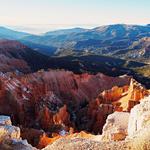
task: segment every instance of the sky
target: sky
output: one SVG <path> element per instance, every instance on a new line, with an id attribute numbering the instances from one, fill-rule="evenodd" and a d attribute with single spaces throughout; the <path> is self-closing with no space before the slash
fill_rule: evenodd
<path id="1" fill-rule="evenodd" d="M 21 30 L 31 32 L 38 33 L 43 32 L 47 30 L 52 30 L 62 28 L 81 27 L 90 28 L 102 25 L 125 23 L 126 24 L 150 24 L 150 0 L 0 0 L 0 26 L 6 26 L 11 27 L 17 30 Z"/>

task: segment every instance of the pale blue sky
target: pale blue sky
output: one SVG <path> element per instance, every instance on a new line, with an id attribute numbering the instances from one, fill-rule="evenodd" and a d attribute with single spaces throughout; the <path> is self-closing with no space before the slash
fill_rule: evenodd
<path id="1" fill-rule="evenodd" d="M 29 30 L 34 27 L 43 29 L 52 28 L 61 28 L 74 26 L 91 27 L 99 25 L 112 24 L 118 23 L 135 24 L 146 24 L 150 23 L 150 0 L 0 0 L 0 24 L 3 25 L 16 26 L 21 28 L 25 30 Z"/>

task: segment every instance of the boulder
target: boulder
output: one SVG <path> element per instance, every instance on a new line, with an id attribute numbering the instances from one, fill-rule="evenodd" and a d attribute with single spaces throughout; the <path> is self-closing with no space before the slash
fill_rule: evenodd
<path id="1" fill-rule="evenodd" d="M 20 129 L 17 127 L 9 125 L 1 125 L 0 128 L 0 141 L 2 141 L 8 139 L 19 139 L 20 137 Z"/>
<path id="2" fill-rule="evenodd" d="M 113 141 L 111 140 L 115 141 L 124 140 L 127 135 L 128 121 L 129 117 L 129 113 L 127 112 L 114 112 L 114 113 L 108 116 L 105 124 L 103 128 L 103 132 L 101 138 L 104 141 Z"/>
<path id="3" fill-rule="evenodd" d="M 149 125 L 150 125 L 150 96 L 147 97 L 142 100 L 141 100 L 140 104 L 136 105 L 132 110 L 131 108 L 131 113 L 129 119 L 128 130 L 128 134 L 129 136 L 133 136 L 135 133 Z"/>
<path id="4" fill-rule="evenodd" d="M 18 127 L 12 126 L 12 124 L 9 116 L 0 116 L 0 142 L 7 139 L 19 139 L 20 137 L 20 129 Z"/>

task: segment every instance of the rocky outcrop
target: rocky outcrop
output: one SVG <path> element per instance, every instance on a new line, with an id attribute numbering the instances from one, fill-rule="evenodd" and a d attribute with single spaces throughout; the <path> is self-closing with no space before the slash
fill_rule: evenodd
<path id="1" fill-rule="evenodd" d="M 7 139 L 19 139 L 20 137 L 20 129 L 18 127 L 6 125 L 4 126 L 0 126 L 0 141 L 6 140 Z"/>
<path id="2" fill-rule="evenodd" d="M 131 142 L 132 144 L 133 149 L 143 150 L 147 150 L 150 149 L 150 140 L 149 142 L 150 136 L 150 104 L 150 96 L 141 100 L 140 104 L 136 105 L 131 111 L 129 119 L 128 130 L 128 135 L 126 139 L 127 140 Z"/>
<path id="3" fill-rule="evenodd" d="M 133 79 L 131 79 L 130 84 L 131 85 L 126 85 L 122 87 L 118 87 L 116 86 L 114 87 L 110 90 L 103 91 L 97 98 L 101 103 L 112 103 L 115 111 L 130 111 L 131 109 L 132 108 L 139 103 L 141 99 L 142 99 L 150 94 L 148 90 L 147 90 L 139 83 Z"/>
<path id="4" fill-rule="evenodd" d="M 30 145 L 28 144 L 26 140 L 22 140 L 20 136 L 20 129 L 18 127 L 12 126 L 12 124 L 10 118 L 11 117 L 5 116 L 0 116 L 0 149 L 5 150 L 36 150 L 36 148 L 34 148 Z"/>
<path id="5" fill-rule="evenodd" d="M 149 95 L 149 91 L 145 89 L 142 85 L 133 79 L 132 79 L 130 83 L 129 90 L 128 88 L 128 93 L 125 97 L 120 99 L 119 101 L 121 104 L 120 108 L 121 106 L 123 109 L 123 111 L 130 111 L 131 109 L 132 108 L 137 104 L 141 101 L 140 100 L 144 98 L 144 97 Z"/>
<path id="6" fill-rule="evenodd" d="M 114 140 L 112 141 L 124 140 L 126 137 L 127 136 L 131 138 L 133 136 L 135 136 L 138 131 L 142 130 L 148 126 L 149 125 L 150 127 L 150 96 L 148 97 L 143 98 L 145 99 L 141 99 L 141 103 L 135 106 L 131 109 L 131 113 L 130 114 L 126 112 L 116 112 L 112 114 L 107 117 L 106 123 L 103 128 L 102 139 L 104 141 L 109 141 Z"/>
<path id="7" fill-rule="evenodd" d="M 142 102 L 140 104 L 135 106 L 131 111 L 131 113 L 129 119 L 128 131 L 128 135 L 131 136 L 135 135 L 136 132 L 140 131 L 140 130 L 145 128 L 149 125 L 150 127 L 150 96 L 146 98 L 140 101 Z"/>
<path id="8" fill-rule="evenodd" d="M 11 120 L 9 116 L 2 116 L 1 114 L 0 119 L 0 125 L 12 125 L 12 124 Z"/>
<path id="9" fill-rule="evenodd" d="M 143 98 L 142 100 L 141 98 L 140 104 L 137 105 L 132 108 L 130 114 L 126 112 L 116 112 L 108 116 L 106 123 L 104 126 L 103 131 L 101 138 L 104 141 L 109 141 L 113 140 L 114 141 L 123 140 L 125 139 L 124 143 L 130 143 L 131 148 L 129 149 L 137 150 L 135 149 L 143 150 L 148 149 L 150 148 L 150 144 L 149 140 L 150 136 L 149 132 L 150 130 L 150 96 Z M 113 136 L 117 128 L 118 129 L 120 128 L 120 130 L 123 134 L 115 134 L 120 136 L 118 140 L 118 136 Z M 110 139 L 108 139 L 112 137 L 114 138 Z M 117 137 L 116 139 L 113 137 Z M 119 130 L 117 130 L 118 133 Z"/>
<path id="10" fill-rule="evenodd" d="M 126 137 L 128 133 L 127 134 L 128 123 L 129 117 L 129 113 L 127 112 L 114 112 L 114 113 L 108 116 L 105 124 L 103 128 L 102 134 L 102 138 L 100 138 L 104 141 L 115 141 L 124 140 Z"/>
<path id="11" fill-rule="evenodd" d="M 0 116 L 0 142 L 2 142 L 9 139 L 19 139 L 20 137 L 20 129 L 18 127 L 12 126 L 12 124 L 10 118 L 11 117 L 4 116 Z"/>

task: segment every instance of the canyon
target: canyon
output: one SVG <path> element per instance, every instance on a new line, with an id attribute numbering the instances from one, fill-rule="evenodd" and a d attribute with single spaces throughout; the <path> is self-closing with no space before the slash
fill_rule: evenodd
<path id="1" fill-rule="evenodd" d="M 87 138 L 94 137 L 94 135 L 102 134 L 103 130 L 103 127 L 105 124 L 108 116 L 116 111 L 121 112 L 129 112 L 136 105 L 140 103 L 140 100 L 149 95 L 149 91 L 131 77 L 126 75 L 118 77 L 110 77 L 100 73 L 93 75 L 87 73 L 81 74 L 74 74 L 73 72 L 62 70 L 54 70 L 44 71 L 40 71 L 35 73 L 22 75 L 15 73 L 0 73 L 0 114 L 10 116 L 13 124 L 20 127 L 21 136 L 23 139 L 27 139 L 29 143 L 36 147 L 41 149 L 54 142 L 64 137 L 64 136 L 68 138 L 79 137 Z"/>

